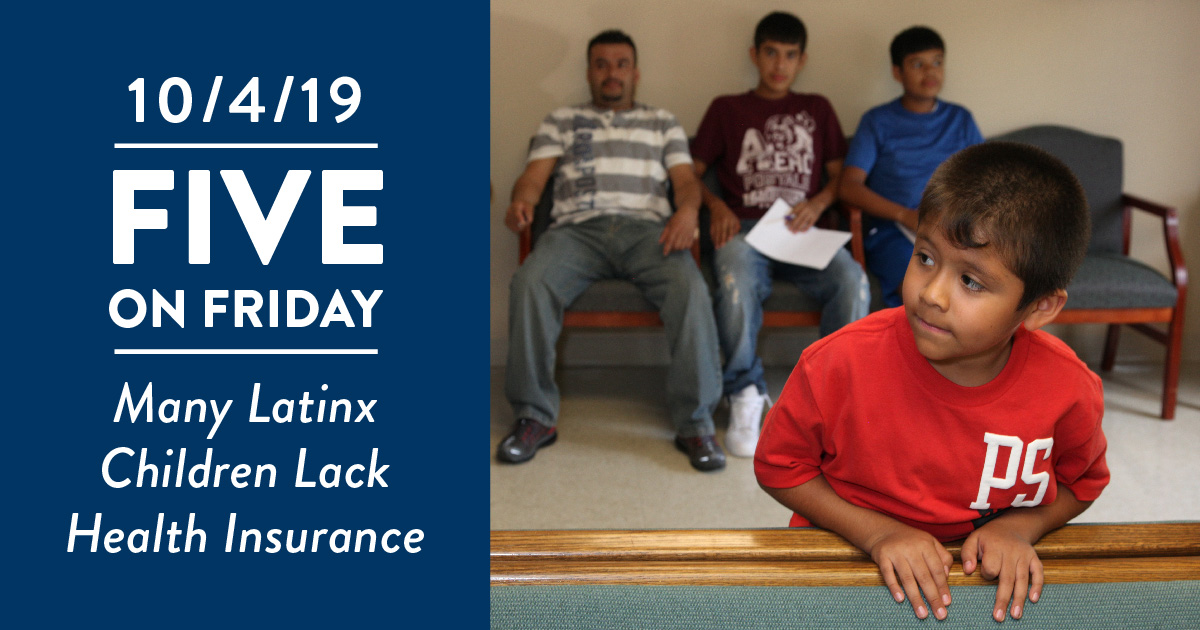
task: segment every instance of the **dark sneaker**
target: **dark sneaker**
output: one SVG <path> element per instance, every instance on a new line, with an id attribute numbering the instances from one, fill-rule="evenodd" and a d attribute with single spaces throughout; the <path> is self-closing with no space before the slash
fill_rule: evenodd
<path id="1" fill-rule="evenodd" d="M 532 419 L 522 418 L 517 420 L 512 431 L 500 444 L 497 450 L 497 460 L 512 463 L 520 463 L 531 459 L 540 447 L 547 446 L 554 443 L 557 438 L 556 428 L 547 426 Z"/>
<path id="2" fill-rule="evenodd" d="M 712 435 L 687 438 L 676 436 L 675 444 L 678 449 L 688 455 L 690 463 L 695 469 L 702 471 L 712 471 L 721 469 L 725 467 L 726 461 L 724 453 Z"/>

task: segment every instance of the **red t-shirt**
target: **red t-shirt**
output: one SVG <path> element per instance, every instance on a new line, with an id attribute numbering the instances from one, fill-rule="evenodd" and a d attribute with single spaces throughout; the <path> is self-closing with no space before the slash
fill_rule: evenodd
<path id="1" fill-rule="evenodd" d="M 961 387 L 944 378 L 919 353 L 902 307 L 871 314 L 806 348 L 766 421 L 755 457 L 757 480 L 769 487 L 790 489 L 822 473 L 837 494 L 851 503 L 884 513 L 946 541 L 963 538 L 999 509 L 1053 503 L 1060 482 L 1082 501 L 1096 500 L 1110 478 L 1105 459 L 1106 441 L 1102 432 L 1103 400 L 1101 382 L 1063 342 L 1044 332 L 1018 329 L 1007 364 L 995 379 L 979 387 Z M 791 526 L 810 525 L 801 515 L 792 515 Z"/>
<path id="2" fill-rule="evenodd" d="M 793 206 L 819 192 L 822 186 L 825 162 L 844 159 L 847 149 L 845 138 L 836 115 L 828 100 L 819 95 L 790 93 L 782 99 L 768 100 L 750 92 L 719 97 L 712 102 L 703 119 L 692 145 L 692 157 L 717 170 L 717 177 L 724 191 L 724 199 L 734 213 L 744 219 L 760 219 L 777 198 L 781 198 Z"/>

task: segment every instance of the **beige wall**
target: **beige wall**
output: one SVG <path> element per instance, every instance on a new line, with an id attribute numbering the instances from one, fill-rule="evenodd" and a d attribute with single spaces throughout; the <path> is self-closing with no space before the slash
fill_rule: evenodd
<path id="1" fill-rule="evenodd" d="M 845 131 L 852 134 L 863 111 L 900 93 L 891 75 L 886 49 L 894 33 L 916 23 L 938 29 L 947 43 L 947 78 L 942 97 L 971 108 L 985 137 L 1035 123 L 1061 123 L 1124 140 L 1126 161 L 1125 190 L 1179 209 L 1184 253 L 1193 269 L 1200 257 L 1200 3 L 1189 0 L 1123 1 L 1010 0 L 1003 2 L 964 2 L 959 0 L 827 1 L 697 0 L 693 1 L 615 0 L 492 0 L 491 11 L 491 179 L 496 189 L 491 208 L 492 364 L 503 366 L 506 346 L 508 281 L 516 266 L 516 238 L 502 223 L 512 185 L 522 169 L 528 139 L 549 109 L 589 99 L 584 77 L 586 40 L 605 27 L 625 29 L 637 41 L 642 78 L 637 99 L 675 112 L 688 134 L 694 133 L 708 103 L 716 95 L 750 89 L 758 78 L 747 54 L 756 21 L 780 6 L 801 16 L 809 29 L 809 61 L 793 89 L 822 93 L 832 101 Z M 1135 254 L 1163 268 L 1160 230 L 1148 220 L 1135 223 Z M 1184 348 L 1200 345 L 1200 318 L 1193 303 Z M 1122 351 L 1160 358 L 1160 350 L 1139 346 L 1131 334 Z M 1185 358 L 1200 358 L 1185 350 Z"/>

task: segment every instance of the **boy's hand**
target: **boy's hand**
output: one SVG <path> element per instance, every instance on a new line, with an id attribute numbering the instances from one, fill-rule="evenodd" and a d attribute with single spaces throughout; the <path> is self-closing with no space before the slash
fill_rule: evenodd
<path id="1" fill-rule="evenodd" d="M 982 577 L 988 580 L 999 579 L 993 616 L 997 622 L 1003 622 L 1011 600 L 1013 620 L 1021 618 L 1027 593 L 1030 601 L 1037 602 L 1040 596 L 1044 581 L 1043 567 L 1030 541 L 1013 528 L 1006 526 L 1004 519 L 996 519 L 975 530 L 963 543 L 961 551 L 964 574 L 970 575 L 978 565 Z"/>
<path id="2" fill-rule="evenodd" d="M 931 608 L 936 619 L 943 620 L 948 616 L 946 608 L 951 602 L 947 578 L 953 558 L 931 534 L 896 522 L 895 526 L 874 537 L 868 548 L 868 552 L 879 567 L 884 581 L 895 600 L 900 603 L 907 597 L 918 619 L 926 619 Z M 922 601 L 921 590 L 925 597 Z M 924 606 L 927 600 L 929 607 Z"/>
<path id="3" fill-rule="evenodd" d="M 816 221 L 825 209 L 822 204 L 810 199 L 802 202 L 793 207 L 790 213 L 787 215 L 786 224 L 787 229 L 793 233 L 805 231 L 814 225 Z"/>
<path id="4" fill-rule="evenodd" d="M 710 205 L 711 221 L 710 231 L 714 248 L 719 249 L 740 232 L 741 224 L 736 214 L 724 202 L 717 202 Z"/>

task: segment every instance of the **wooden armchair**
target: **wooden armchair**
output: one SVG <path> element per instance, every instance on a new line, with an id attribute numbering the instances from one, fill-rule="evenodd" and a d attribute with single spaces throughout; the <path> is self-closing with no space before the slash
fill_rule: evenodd
<path id="1" fill-rule="evenodd" d="M 1178 234 L 1177 210 L 1124 193 L 1122 144 L 1119 140 L 1061 126 L 1043 125 L 1017 130 L 992 139 L 1027 143 L 1040 147 L 1064 161 L 1078 177 L 1086 193 L 1092 214 L 1092 239 L 1087 256 L 1073 281 L 1068 287 L 1068 302 L 1055 323 L 1109 323 L 1101 365 L 1102 370 L 1110 370 L 1114 363 L 1121 324 L 1128 325 L 1166 346 L 1161 417 L 1168 420 L 1174 417 L 1181 356 L 1187 276 Z M 1129 257 L 1132 217 L 1134 209 L 1145 211 L 1161 219 L 1170 274 L 1170 280 L 1147 265 Z"/>
<path id="2" fill-rule="evenodd" d="M 662 322 L 654 305 L 646 299 L 631 281 L 616 279 L 610 279 L 595 282 L 569 306 L 564 313 L 563 326 L 580 328 L 593 327 L 645 327 L 662 326 Z M 535 209 L 533 222 L 519 234 L 519 264 L 524 262 L 540 237 L 550 225 L 550 214 L 553 204 L 555 177 L 551 176 Z M 699 240 L 692 245 L 692 254 L 698 265 L 700 261 Z"/>

